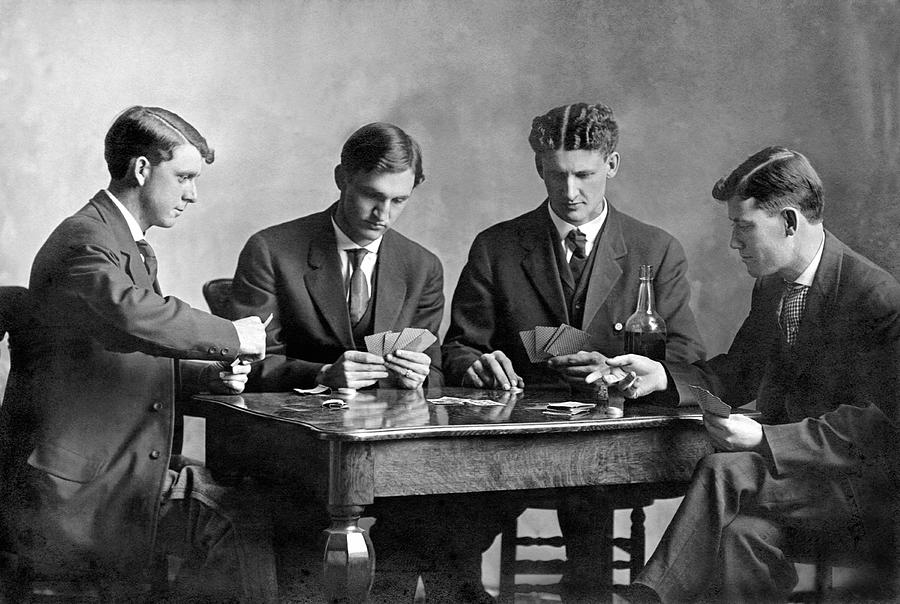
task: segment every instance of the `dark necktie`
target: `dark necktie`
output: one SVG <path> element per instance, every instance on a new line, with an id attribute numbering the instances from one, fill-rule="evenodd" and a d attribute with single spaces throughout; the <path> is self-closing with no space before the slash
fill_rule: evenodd
<path id="1" fill-rule="evenodd" d="M 785 283 L 780 319 L 782 331 L 787 342 L 792 347 L 796 342 L 801 318 L 804 308 L 806 295 L 809 287 L 801 284 L 793 283 Z"/>
<path id="2" fill-rule="evenodd" d="M 368 250 L 361 248 L 347 250 L 352 267 L 352 271 L 350 280 L 349 297 L 348 301 L 351 324 L 356 325 L 365 313 L 369 300 L 369 295 L 368 286 L 365 274 L 361 267 L 362 261 Z"/>
<path id="3" fill-rule="evenodd" d="M 144 259 L 145 266 L 150 277 L 151 283 L 155 283 L 157 278 L 157 258 L 153 249 L 147 241 L 142 239 L 136 242 L 138 248 Z"/>
<path id="4" fill-rule="evenodd" d="M 586 253 L 586 235 L 577 228 L 569 231 L 566 237 L 566 245 L 573 252 L 569 261 L 569 265 L 576 287 L 579 282 L 587 260 Z"/>

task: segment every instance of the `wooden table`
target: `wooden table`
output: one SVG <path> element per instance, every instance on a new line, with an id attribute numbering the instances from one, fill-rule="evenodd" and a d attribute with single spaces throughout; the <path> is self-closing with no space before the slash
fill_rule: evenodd
<path id="1" fill-rule="evenodd" d="M 216 475 L 254 475 L 300 484 L 327 502 L 330 517 L 324 561 L 325 589 L 331 598 L 358 603 L 366 599 L 374 577 L 374 549 L 367 533 L 356 524 L 365 508 L 378 497 L 531 489 L 689 480 L 696 461 L 711 450 L 696 407 L 685 411 L 629 402 L 624 417 L 610 417 L 600 404 L 594 411 L 570 418 L 543 414 L 547 403 L 573 399 L 568 391 L 528 391 L 516 393 L 442 387 L 428 391 L 366 390 L 344 395 L 302 395 L 291 393 L 261 393 L 238 396 L 197 395 L 192 413 L 206 417 L 206 462 Z M 431 402 L 442 396 L 470 397 L 479 401 L 504 403 L 495 407 L 470 404 L 450 406 Z M 343 398 L 349 406 L 344 409 L 324 408 L 324 399 Z"/>

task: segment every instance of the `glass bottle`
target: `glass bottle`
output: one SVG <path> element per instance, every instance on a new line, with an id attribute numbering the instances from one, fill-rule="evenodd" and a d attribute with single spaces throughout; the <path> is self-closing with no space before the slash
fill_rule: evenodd
<path id="1" fill-rule="evenodd" d="M 660 361 L 665 359 L 666 351 L 666 325 L 664 320 L 655 310 L 652 265 L 640 265 L 640 283 L 636 310 L 627 320 L 624 327 L 625 345 L 625 353 L 636 354 Z"/>

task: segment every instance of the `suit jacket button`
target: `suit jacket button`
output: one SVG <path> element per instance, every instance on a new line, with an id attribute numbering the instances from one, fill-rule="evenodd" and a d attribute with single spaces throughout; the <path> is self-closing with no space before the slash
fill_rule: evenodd
<path id="1" fill-rule="evenodd" d="M 623 324 L 620 322 L 616 322 L 614 326 L 614 330 L 617 331 L 621 331 L 623 328 Z"/>
<path id="2" fill-rule="evenodd" d="M 150 459 L 155 460 L 159 458 L 161 453 L 157 450 L 152 450 L 149 455 Z"/>
<path id="3" fill-rule="evenodd" d="M 209 347 L 208 349 L 208 353 L 211 354 L 215 354 L 217 351 L 218 350 L 214 347 Z"/>
<path id="4" fill-rule="evenodd" d="M 152 410 L 155 411 L 159 411 L 163 408 L 163 404 L 160 402 L 156 402 L 152 404 Z"/>
<path id="5" fill-rule="evenodd" d="M 221 354 L 222 356 L 226 356 L 229 354 L 229 350 L 228 348 L 225 348 L 221 349 Z"/>

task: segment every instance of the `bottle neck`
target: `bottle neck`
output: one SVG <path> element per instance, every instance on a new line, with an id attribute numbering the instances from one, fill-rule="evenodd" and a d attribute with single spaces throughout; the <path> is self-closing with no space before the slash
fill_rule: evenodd
<path id="1" fill-rule="evenodd" d="M 636 312 L 642 313 L 651 314 L 655 311 L 655 305 L 654 296 L 651 278 L 641 278 L 640 282 Z"/>

